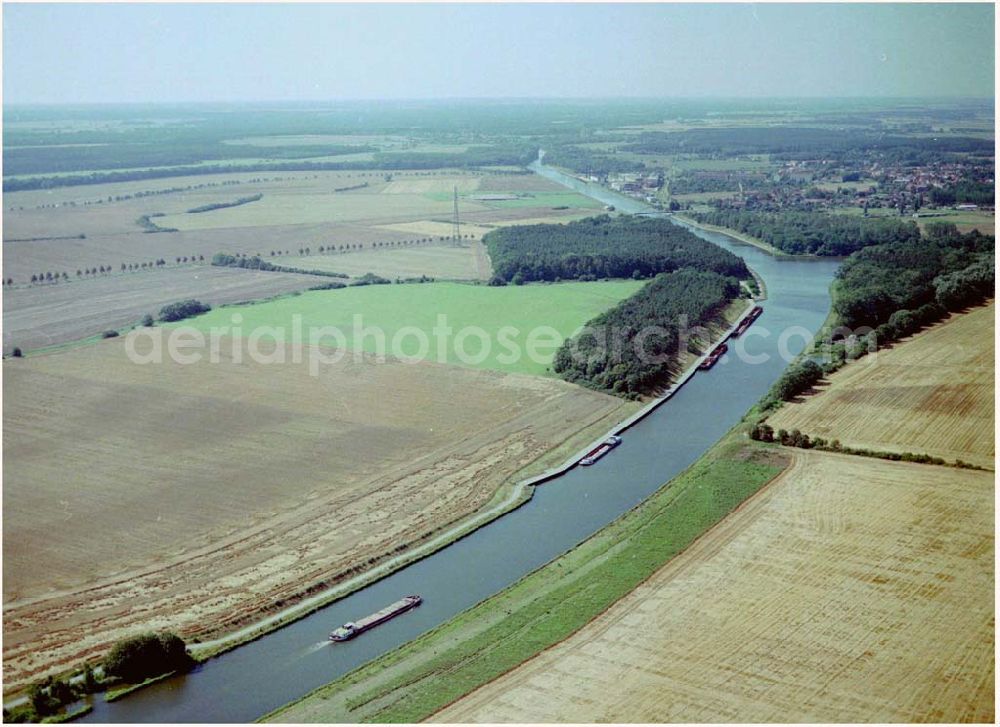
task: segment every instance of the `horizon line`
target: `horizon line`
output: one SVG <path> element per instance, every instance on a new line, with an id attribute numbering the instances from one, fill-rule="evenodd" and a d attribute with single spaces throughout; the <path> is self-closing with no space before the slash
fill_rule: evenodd
<path id="1" fill-rule="evenodd" d="M 716 101 L 746 102 L 783 101 L 841 101 L 864 100 L 903 101 L 995 101 L 996 96 L 960 95 L 926 95 L 922 96 L 904 95 L 859 94 L 848 96 L 817 95 L 813 96 L 789 95 L 736 96 L 726 95 L 710 96 L 518 96 L 359 97 L 290 99 L 254 98 L 215 100 L 118 100 L 96 101 L 3 101 L 2 108 L 29 107 L 84 107 L 190 105 L 290 104 L 383 103 L 422 103 L 550 101 L 567 102 L 652 102 L 678 101 L 693 102 Z"/>

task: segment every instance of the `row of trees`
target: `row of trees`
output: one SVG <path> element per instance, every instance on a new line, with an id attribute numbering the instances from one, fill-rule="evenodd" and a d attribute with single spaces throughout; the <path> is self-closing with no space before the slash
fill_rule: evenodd
<path id="1" fill-rule="evenodd" d="M 200 206 L 187 210 L 187 213 L 192 214 L 204 213 L 205 212 L 248 204 L 262 199 L 263 193 L 242 197 L 230 202 L 212 203 Z"/>
<path id="2" fill-rule="evenodd" d="M 753 212 L 721 209 L 691 215 L 699 222 L 725 227 L 755 237 L 789 254 L 810 254 L 826 256 L 845 256 L 870 245 L 909 243 L 920 238 L 919 228 L 915 222 L 892 218 L 861 218 L 845 215 L 799 212 Z"/>
<path id="3" fill-rule="evenodd" d="M 167 264 L 165 259 L 161 258 L 153 261 L 138 263 L 120 263 L 119 272 L 133 272 L 142 270 L 164 268 Z M 31 284 L 65 281 L 70 280 L 68 272 L 50 272 L 33 274 L 30 279 Z M 114 271 L 112 265 L 99 265 L 99 266 L 81 269 L 77 269 L 75 276 L 79 278 L 110 274 Z M 175 260 L 176 264 L 184 264 L 191 262 L 204 261 L 204 255 L 193 255 L 189 256 L 177 256 Z M 13 285 L 14 279 L 9 277 L 4 280 L 4 285 Z"/>
<path id="4" fill-rule="evenodd" d="M 952 466 L 965 469 L 982 469 L 979 467 L 957 459 L 951 464 L 942 458 L 924 453 L 882 451 L 843 445 L 839 439 L 827 440 L 820 436 L 811 437 L 797 429 L 787 430 L 780 428 L 776 431 L 766 422 L 761 421 L 754 424 L 749 431 L 750 438 L 758 441 L 779 443 L 785 446 L 807 449 L 815 449 L 832 452 L 840 452 L 857 456 L 863 456 L 895 461 Z"/>
<path id="5" fill-rule="evenodd" d="M 495 271 L 494 285 L 509 282 L 555 281 L 564 279 L 645 278 L 686 267 L 709 271 L 742 279 L 749 277 L 748 269 L 741 258 L 696 236 L 687 230 L 667 220 L 603 215 L 565 224 L 514 226 L 491 231 L 482 238 L 488 249 Z"/>
<path id="6" fill-rule="evenodd" d="M 737 279 L 712 272 L 685 268 L 669 274 L 661 274 L 634 295 L 589 322 L 581 334 L 565 342 L 554 357 L 553 370 L 568 381 L 631 398 L 635 398 L 665 384 L 682 348 L 692 344 L 683 340 L 682 333 L 687 327 L 700 326 L 710 322 L 724 306 L 741 293 Z"/>
<path id="7" fill-rule="evenodd" d="M 368 247 L 372 249 L 383 249 L 393 247 L 399 247 L 423 244 L 432 244 L 436 242 L 447 242 L 453 238 L 440 235 L 439 237 L 428 237 L 409 240 L 375 241 Z M 361 243 L 347 243 L 338 245 L 319 245 L 316 251 L 319 254 L 334 254 L 365 249 L 365 245 Z M 299 256 L 308 256 L 313 254 L 312 248 L 307 246 L 297 249 Z M 273 257 L 292 254 L 290 250 L 283 251 L 279 249 L 270 251 L 270 256 Z M 459 239 L 475 239 L 474 235 L 470 233 L 465 235 L 461 235 Z"/>
<path id="8" fill-rule="evenodd" d="M 824 372 L 823 368 L 812 359 L 801 359 L 788 367 L 771 388 L 761 403 L 761 407 L 764 411 L 774 408 L 781 402 L 791 401 L 795 397 L 807 391 L 823 378 Z"/>
<path id="9" fill-rule="evenodd" d="M 251 256 L 241 253 L 234 254 L 218 253 L 212 259 L 212 266 L 241 268 L 273 272 L 288 272 L 338 278 L 348 278 L 348 274 L 323 270 L 307 269 L 278 265 L 265 260 L 256 255 Z"/>

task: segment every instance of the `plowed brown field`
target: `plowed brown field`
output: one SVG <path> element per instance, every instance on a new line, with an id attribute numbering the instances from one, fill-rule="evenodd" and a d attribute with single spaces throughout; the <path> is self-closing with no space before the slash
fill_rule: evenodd
<path id="1" fill-rule="evenodd" d="M 115 639 L 138 630 L 173 627 L 189 637 L 218 634 L 276 604 L 289 605 L 308 586 L 336 581 L 341 575 L 482 507 L 513 474 L 572 438 L 578 448 L 633 411 L 637 405 L 554 380 L 429 364 L 354 362 L 350 356 L 312 378 L 305 364 L 267 365 L 232 362 L 230 342 L 222 341 L 222 363 L 136 365 L 127 360 L 121 338 L 60 353 L 4 362 L 4 644 L 4 679 L 8 688 L 47 671 L 99 655 Z"/>
<path id="2" fill-rule="evenodd" d="M 828 384 L 821 384 L 822 395 L 805 397 L 801 402 L 786 404 L 768 420 L 774 428 L 798 429 L 812 437 L 837 438 L 845 445 L 887 451 L 925 453 L 951 460 L 959 459 L 992 469 L 995 455 L 994 418 L 994 323 L 995 307 L 994 303 L 954 316 L 909 340 L 848 365 L 831 376 Z"/>
<path id="3" fill-rule="evenodd" d="M 571 638 L 435 715 L 442 722 L 917 722 L 994 721 L 994 491 L 992 474 L 798 450 L 793 466 L 651 579 Z"/>

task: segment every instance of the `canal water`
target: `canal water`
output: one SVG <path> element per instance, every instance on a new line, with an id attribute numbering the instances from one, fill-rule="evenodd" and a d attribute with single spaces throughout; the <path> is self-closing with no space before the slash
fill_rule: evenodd
<path id="1" fill-rule="evenodd" d="M 788 364 L 781 351 L 794 356 L 807 345 L 804 335 L 818 330 L 829 310 L 828 288 L 838 265 L 837 261 L 775 259 L 755 247 L 739 244 L 723 235 L 692 230 L 699 235 L 740 255 L 765 280 L 769 294 L 764 313 L 739 342 L 750 361 L 728 354 L 710 371 L 700 372 L 670 400 L 624 434 L 623 443 L 591 468 L 578 467 L 538 487 L 532 501 L 429 557 L 277 631 L 204 663 L 191 673 L 164 681 L 111 704 L 97 698 L 85 722 L 249 722 L 418 636 L 500 590 L 580 542 L 647 497 L 697 459 L 761 397 Z M 330 629 L 375 611 L 409 593 L 423 595 L 424 605 L 348 642 L 334 645 L 325 641 Z M 653 212 L 649 206 L 536 164 L 536 171 L 626 212 Z"/>

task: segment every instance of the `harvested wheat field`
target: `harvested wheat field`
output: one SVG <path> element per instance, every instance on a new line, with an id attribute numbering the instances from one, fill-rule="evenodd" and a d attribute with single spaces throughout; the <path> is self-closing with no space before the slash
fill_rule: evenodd
<path id="1" fill-rule="evenodd" d="M 97 656 L 124 633 L 170 627 L 190 639 L 221 633 L 279 604 L 289 605 L 310 585 L 335 582 L 347 572 L 483 507 L 521 468 L 551 466 L 554 449 L 570 440 L 576 449 L 634 410 L 636 405 L 554 380 L 431 364 L 376 363 L 350 355 L 310 377 L 307 363 L 265 364 L 234 360 L 231 339 L 222 339 L 219 363 L 140 365 L 129 362 L 121 338 L 54 354 L 4 362 L 4 679 L 8 689 L 47 671 Z"/>
<path id="2" fill-rule="evenodd" d="M 429 236 L 435 238 L 451 238 L 454 231 L 453 221 L 441 220 L 425 220 L 401 223 L 395 223 L 382 226 L 383 229 L 399 232 L 406 234 L 422 236 Z M 472 235 L 476 238 L 480 238 L 494 228 L 492 225 L 486 226 L 470 224 L 460 221 L 460 232 L 463 236 Z"/>
<path id="3" fill-rule="evenodd" d="M 462 245 L 443 244 L 393 248 L 368 248 L 344 254 L 307 256 L 295 259 L 295 264 L 309 270 L 327 270 L 358 277 L 370 272 L 390 279 L 426 276 L 441 279 L 476 280 L 489 279 L 492 271 L 485 248 L 479 241 L 463 241 Z"/>
<path id="4" fill-rule="evenodd" d="M 444 722 L 920 722 L 994 721 L 994 487 L 991 473 L 799 451 L 789 469 L 635 591 L 569 639 L 441 711 L 434 718 Z"/>
<path id="5" fill-rule="evenodd" d="M 955 316 L 872 357 L 865 357 L 833 374 L 828 383 L 819 385 L 823 395 L 805 397 L 802 401 L 784 405 L 768 422 L 775 428 L 798 429 L 811 437 L 838 438 L 845 445 L 885 451 L 925 453 L 951 461 L 958 459 L 992 469 L 995 451 L 994 426 L 994 324 L 995 304 L 991 304 Z"/>
<path id="6" fill-rule="evenodd" d="M 527 219 L 550 221 L 593 214 L 596 208 L 584 196 L 571 194 L 558 205 L 551 200 L 563 188 L 529 174 L 500 175 L 456 170 L 425 171 L 277 172 L 246 173 L 233 173 L 15 192 L 4 195 L 4 275 L 19 285 L 28 285 L 32 275 L 65 272 L 73 278 L 77 269 L 138 264 L 163 258 L 170 264 L 178 257 L 203 256 L 208 261 L 217 252 L 257 254 L 288 266 L 297 266 L 301 249 L 348 245 L 369 248 L 378 244 L 410 242 L 415 238 L 452 236 L 453 188 L 459 187 L 462 233 L 481 235 L 498 223 Z M 470 199 L 484 184 L 489 191 L 497 187 L 538 195 L 518 202 L 529 206 L 512 209 Z M 192 214 L 187 210 L 258 195 L 262 197 L 250 203 Z M 177 231 L 148 234 L 141 221 L 144 215 L 159 215 L 150 220 L 160 227 Z M 569 203 L 568 209 L 551 209 Z"/>

